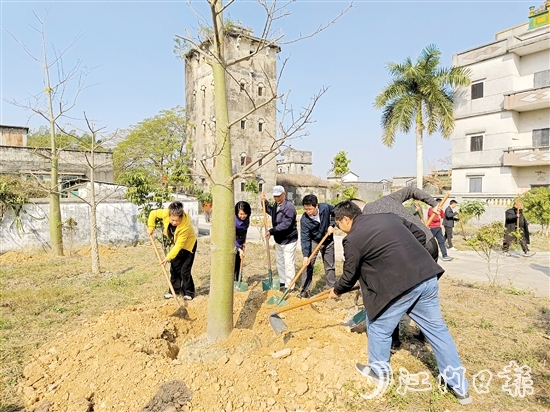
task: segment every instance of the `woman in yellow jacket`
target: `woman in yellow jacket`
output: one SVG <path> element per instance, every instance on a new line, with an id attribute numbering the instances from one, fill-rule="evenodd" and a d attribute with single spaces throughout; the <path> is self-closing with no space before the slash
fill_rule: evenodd
<path id="1" fill-rule="evenodd" d="M 192 300 L 195 295 L 195 288 L 191 272 L 197 246 L 197 241 L 194 229 L 192 225 L 190 216 L 184 212 L 183 205 L 180 201 L 173 201 L 166 209 L 152 210 L 148 218 L 147 228 L 147 232 L 150 236 L 154 230 L 156 219 L 162 219 L 165 234 L 174 244 L 161 264 L 171 263 L 170 268 L 171 282 L 175 293 L 183 295 L 184 300 Z M 173 297 L 170 291 L 163 296 L 168 300 Z"/>

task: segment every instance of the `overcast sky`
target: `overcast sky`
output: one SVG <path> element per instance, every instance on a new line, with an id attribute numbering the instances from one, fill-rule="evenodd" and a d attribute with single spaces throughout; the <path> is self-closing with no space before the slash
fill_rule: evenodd
<path id="1" fill-rule="evenodd" d="M 309 128 L 310 136 L 291 142 L 294 148 L 313 151 L 313 170 L 315 175 L 325 178 L 337 151 L 346 151 L 351 160 L 350 169 L 359 175 L 361 181 L 377 181 L 403 175 L 415 175 L 415 155 L 414 134 L 398 135 L 394 147 L 390 149 L 381 144 L 380 111 L 373 108 L 374 98 L 390 80 L 386 67 L 387 62 L 403 62 L 408 56 L 415 61 L 421 50 L 433 43 L 442 51 L 442 66 L 450 67 L 453 54 L 495 41 L 495 33 L 526 22 L 530 5 L 540 5 L 529 1 L 355 1 L 352 9 L 327 30 L 312 38 L 282 47 L 279 60 L 290 57 L 278 92 L 289 93 L 295 108 L 307 106 L 310 98 L 324 86 L 330 86 L 314 112 L 315 123 Z M 184 65 L 173 53 L 174 35 L 196 30 L 200 23 L 194 11 L 183 1 L 0 1 L 0 124 L 28 126 L 34 130 L 46 122 L 28 111 L 7 103 L 4 99 L 22 101 L 42 90 L 42 69 L 15 40 L 12 34 L 36 56 L 41 55 L 41 39 L 35 14 L 46 21 L 46 39 L 58 50 L 65 50 L 78 35 L 78 41 L 64 54 L 64 66 L 67 71 L 79 60 L 92 70 L 71 114 L 81 118 L 83 111 L 108 131 L 129 127 L 166 109 L 184 105 Z M 291 15 L 275 23 L 287 40 L 312 31 L 329 21 L 350 3 L 343 1 L 297 1 L 288 8 Z M 254 29 L 258 35 L 263 16 L 255 1 L 237 1 L 227 9 L 226 16 Z M 435 135 L 424 139 L 426 166 L 451 155 L 450 143 Z M 192 2 L 193 8 L 207 16 L 206 0 Z M 438 167 L 449 167 L 439 162 Z"/>

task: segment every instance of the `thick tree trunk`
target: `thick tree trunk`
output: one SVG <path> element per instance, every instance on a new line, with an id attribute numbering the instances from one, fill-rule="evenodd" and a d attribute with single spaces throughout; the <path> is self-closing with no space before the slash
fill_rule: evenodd
<path id="1" fill-rule="evenodd" d="M 215 52 L 219 58 L 212 65 L 214 81 L 216 125 L 216 160 L 213 174 L 212 193 L 213 197 L 211 245 L 211 270 L 207 330 L 207 339 L 212 342 L 227 338 L 233 329 L 233 273 L 235 254 L 235 236 L 234 199 L 231 162 L 231 143 L 228 125 L 229 121 L 228 115 L 223 45 L 224 37 L 223 30 L 222 1 L 215 1 L 212 8 L 214 18 L 215 42 Z"/>

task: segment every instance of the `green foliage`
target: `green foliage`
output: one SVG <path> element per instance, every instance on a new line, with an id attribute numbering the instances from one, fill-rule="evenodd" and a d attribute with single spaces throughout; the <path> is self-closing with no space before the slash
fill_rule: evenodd
<path id="1" fill-rule="evenodd" d="M 39 189 L 35 184 L 17 177 L 9 175 L 0 175 L 0 222 L 4 219 L 6 211 L 11 211 L 14 216 L 14 220 L 9 228 L 15 226 L 18 233 L 23 230 L 23 226 L 21 216 L 23 213 L 27 213 L 24 208 L 25 203 L 31 203 L 30 198 L 44 196 L 44 191 Z"/>
<path id="2" fill-rule="evenodd" d="M 392 82 L 381 91 L 375 100 L 375 107 L 383 110 L 381 123 L 383 129 L 382 140 L 385 145 L 391 147 L 395 140 L 396 132 L 401 131 L 405 133 L 409 132 L 413 124 L 430 134 L 439 131 L 444 138 L 448 139 L 454 127 L 453 104 L 455 86 L 467 86 L 470 82 L 469 76 L 470 71 L 461 67 L 443 68 L 439 67 L 441 52 L 433 45 L 429 45 L 422 52 L 414 65 L 409 57 L 402 63 L 388 63 L 387 67 L 390 74 L 393 78 Z"/>
<path id="3" fill-rule="evenodd" d="M 487 261 L 488 269 L 487 275 L 492 286 L 496 286 L 498 273 L 498 263 L 495 271 L 493 274 L 491 266 L 492 252 L 496 250 L 500 250 L 506 230 L 502 222 L 496 221 L 488 225 L 484 225 L 479 228 L 473 237 L 467 239 L 466 244 L 471 247 L 482 257 Z"/>
<path id="4" fill-rule="evenodd" d="M 187 131 L 189 126 L 184 109 L 179 106 L 169 110 L 164 110 L 152 118 L 147 118 L 132 128 L 126 138 L 117 145 L 113 152 L 114 156 L 115 180 L 122 183 L 121 176 L 126 173 L 138 173 L 145 176 L 155 190 L 171 187 L 178 191 L 191 192 L 192 182 L 189 166 L 189 158 L 190 148 L 187 139 Z"/>
<path id="5" fill-rule="evenodd" d="M 252 194 L 259 194 L 259 187 L 258 183 L 254 180 L 250 180 L 245 183 L 245 191 Z"/>
<path id="6" fill-rule="evenodd" d="M 543 229 L 543 233 L 547 234 L 550 223 L 550 187 L 538 187 L 530 190 L 522 196 L 523 213 L 527 221 L 541 225 Z"/>
<path id="7" fill-rule="evenodd" d="M 335 176 L 340 177 L 349 171 L 349 165 L 352 161 L 347 158 L 347 153 L 343 151 L 339 151 L 334 157 L 332 162 L 332 166 L 331 170 L 332 170 Z"/>
<path id="8" fill-rule="evenodd" d="M 61 131 L 57 131 L 55 136 L 57 148 L 62 149 L 91 150 L 93 136 L 86 133 L 78 134 L 76 130 L 72 130 L 65 133 Z M 37 148 L 51 148 L 51 140 L 50 131 L 47 126 L 41 126 L 36 130 L 32 131 L 28 134 L 27 141 L 27 146 Z M 106 151 L 109 150 L 101 146 L 99 141 L 96 141 L 95 151 Z"/>
<path id="9" fill-rule="evenodd" d="M 193 194 L 197 199 L 200 203 L 204 204 L 205 203 L 212 203 L 212 195 L 210 192 L 206 192 L 200 189 L 194 189 Z"/>
<path id="10" fill-rule="evenodd" d="M 138 220 L 145 223 L 147 220 L 151 210 L 161 208 L 163 207 L 163 203 L 172 199 L 172 194 L 168 190 L 157 187 L 153 185 L 145 174 L 140 172 L 127 172 L 120 176 L 121 182 L 128 187 L 125 197 L 132 203 L 138 206 L 139 212 L 137 216 Z"/>
<path id="11" fill-rule="evenodd" d="M 465 201 L 460 204 L 460 218 L 463 223 L 467 223 L 472 217 L 476 217 L 479 221 L 480 216 L 485 212 L 487 204 L 481 201 Z"/>
<path id="12" fill-rule="evenodd" d="M 346 200 L 356 198 L 358 198 L 359 194 L 358 189 L 355 185 L 349 185 L 344 188 L 342 192 L 343 198 L 342 200 Z"/>

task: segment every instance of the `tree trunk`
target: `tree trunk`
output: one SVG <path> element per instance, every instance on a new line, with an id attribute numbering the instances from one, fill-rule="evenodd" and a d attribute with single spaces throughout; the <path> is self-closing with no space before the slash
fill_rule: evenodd
<path id="1" fill-rule="evenodd" d="M 63 245 L 62 222 L 60 203 L 60 186 L 58 182 L 58 156 L 55 138 L 55 127 L 53 118 L 53 114 L 50 123 L 51 149 L 51 163 L 49 205 L 49 218 L 50 238 L 53 254 L 56 256 L 63 256 Z"/>
<path id="2" fill-rule="evenodd" d="M 92 133 L 92 144 L 90 166 L 89 168 L 90 172 L 90 229 L 91 255 L 91 264 L 92 274 L 96 275 L 100 274 L 100 263 L 97 234 L 97 205 L 95 189 L 95 134 Z"/>
<path id="3" fill-rule="evenodd" d="M 422 120 L 422 108 L 420 104 L 420 108 L 417 111 L 417 115 L 415 132 L 416 136 L 416 170 L 417 188 L 423 189 L 423 130 L 424 128 Z"/>
<path id="4" fill-rule="evenodd" d="M 228 123 L 228 115 L 225 72 L 223 20 L 221 12 L 222 2 L 218 0 L 213 2 L 212 9 L 215 42 L 214 47 L 218 59 L 212 65 L 214 81 L 216 128 L 216 160 L 213 172 L 212 195 L 213 196 L 211 246 L 211 270 L 207 328 L 207 339 L 212 342 L 227 338 L 233 329 L 233 274 L 235 254 L 235 236 L 234 197 L 231 162 L 231 144 Z"/>

